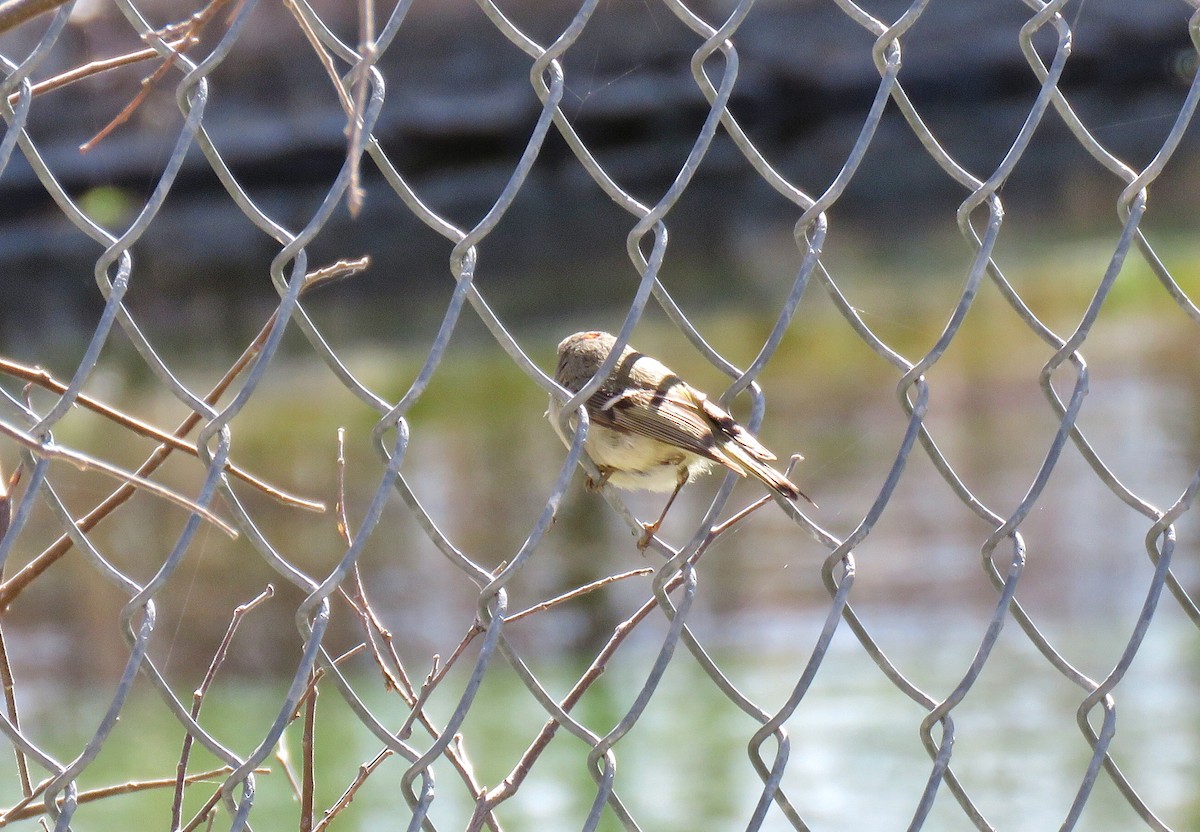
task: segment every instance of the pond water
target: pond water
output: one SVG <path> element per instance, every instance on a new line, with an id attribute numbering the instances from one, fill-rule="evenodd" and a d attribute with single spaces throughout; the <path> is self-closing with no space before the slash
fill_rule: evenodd
<path id="1" fill-rule="evenodd" d="M 474 561 L 492 569 L 515 554 L 543 506 L 565 452 L 544 419 L 545 396 L 466 320 L 430 388 L 410 414 L 411 442 L 402 472 L 439 528 Z M 980 554 L 992 527 L 962 504 L 919 448 L 876 526 L 857 549 L 851 603 L 880 649 L 912 683 L 939 702 L 963 679 L 984 638 L 997 596 Z M 781 456 L 804 451 L 796 479 L 821 505 L 811 518 L 840 539 L 852 533 L 876 499 L 906 427 L 893 369 L 863 346 L 815 289 L 761 380 L 769 402 L 761 438 Z M 918 733 L 927 711 L 892 685 L 843 623 L 788 727 L 792 742 L 782 788 L 812 829 L 907 829 L 932 766 Z M 1017 597 L 1051 644 L 1082 673 L 1099 680 L 1115 668 L 1134 631 L 1154 573 L 1144 542 L 1152 521 L 1116 498 L 1075 448 L 1068 446 L 1021 531 L 1027 547 Z M 272 582 L 278 595 L 247 617 L 205 706 L 204 724 L 239 754 L 252 750 L 276 715 L 301 648 L 293 616 L 304 595 L 268 566 L 250 544 L 205 532 L 160 594 L 151 654 L 181 699 L 197 686 L 235 607 Z M 1086 694 L 1052 668 L 1010 617 L 977 682 L 953 712 L 957 736 L 951 765 L 982 814 L 999 830 L 1041 830 L 1062 824 L 1091 757 L 1075 716 Z M 1162 509 L 1178 498 L 1200 464 L 1194 326 L 1137 273 L 1150 288 L 1124 295 L 1102 316 L 1086 346 L 1091 387 L 1079 423 L 1099 456 L 1131 490 Z M 830 600 L 819 573 L 827 550 L 770 505 L 724 535 L 703 559 L 689 625 L 741 692 L 769 713 L 783 706 L 811 658 Z M 1051 351 L 1021 327 L 997 296 L 984 293 L 949 352 L 930 372 L 929 430 L 968 488 L 1002 517 L 1014 511 L 1046 456 L 1057 421 L 1036 380 Z M 743 828 L 763 788 L 745 751 L 757 724 L 734 706 L 680 646 L 646 713 L 617 747 L 617 791 L 646 830 Z M 25 732 L 61 761 L 76 756 L 96 728 L 128 653 L 118 621 L 128 596 L 103 580 L 90 560 L 72 552 L 17 600 L 5 621 Z M 347 429 L 347 506 L 352 528 L 363 515 L 381 473 L 369 436 L 377 415 L 334 382 L 296 336 L 232 426 L 236 461 L 291 490 L 328 500 L 336 493 L 336 428 Z M 1177 602 L 1164 594 L 1137 657 L 1114 692 L 1119 716 L 1113 756 L 1145 801 L 1175 830 L 1200 826 L 1200 706 L 1196 701 L 1199 634 Z M 423 679 L 435 654 L 446 658 L 474 618 L 479 589 L 430 544 L 400 497 L 392 497 L 361 558 L 366 588 L 412 678 Z M 599 578 L 662 562 L 636 552 L 630 530 L 578 476 L 543 544 L 509 587 L 511 611 Z M 650 596 L 649 577 L 637 575 L 509 626 L 511 642 L 553 693 L 563 695 L 619 623 Z M 460 733 L 481 782 L 495 785 L 509 772 L 546 717 L 503 660 L 496 658 Z M 582 742 L 562 735 L 553 740 L 517 794 L 498 811 L 506 830 L 577 828 L 595 795 Z M 80 789 L 172 775 L 182 739 L 179 725 L 141 682 Z M 949 282 L 905 276 L 846 283 L 866 320 L 904 354 L 918 357 L 936 338 L 957 291 Z M 630 636 L 576 712 L 597 734 L 612 730 L 631 706 L 667 630 L 656 612 Z M 93 535 L 101 551 L 135 580 L 149 580 L 183 521 L 178 512 L 141 497 Z M 328 685 L 319 699 L 317 807 L 328 807 L 380 747 Z M 331 518 L 289 510 L 239 486 L 238 493 L 288 561 L 319 580 L 345 552 Z M 419 368 L 421 333 L 407 333 L 407 347 L 356 340 L 342 329 L 338 353 L 364 381 L 394 402 Z M 179 408 L 123 363 L 119 344 L 94 380 L 91 392 L 161 425 L 179 420 Z M 78 829 L 160 828 L 169 818 L 170 788 L 89 803 L 77 813 Z M 342 818 L 345 828 L 398 828 L 408 817 L 399 784 L 404 765 L 392 759 L 375 773 Z M 133 467 L 150 447 L 85 414 L 74 414 L 55 432 L 58 440 Z M 635 342 L 714 394 L 724 382 L 668 328 L 650 319 Z M 718 348 L 744 366 L 766 332 L 758 315 L 735 312 L 696 319 Z M 281 763 L 268 760 L 251 820 L 257 829 L 291 828 L 299 811 Z M 1103 832 L 1138 828 L 1141 821 L 1103 773 L 1076 828 Z M 407 711 L 360 656 L 348 666 L 357 690 L 387 725 L 399 726 Z M 674 544 L 685 542 L 720 481 L 711 476 L 686 489 L 662 532 Z M 453 770 L 442 762 L 432 817 L 440 828 L 462 828 L 470 803 Z M 561 335 L 584 326 L 617 327 L 619 310 L 604 320 L 535 323 L 517 333 L 544 367 Z M 1186 513 L 1178 523 L 1173 569 L 1192 595 L 1199 579 L 1195 520 Z M 1065 332 L 1088 298 L 1087 282 L 1067 278 L 1042 312 Z M 5 571 L 9 575 L 57 533 L 47 508 L 38 506 Z M 198 388 L 218 376 L 223 358 L 184 347 L 171 363 Z M 466 682 L 472 647 L 429 701 L 430 714 L 444 722 Z M 63 472 L 62 496 L 79 513 L 108 491 L 95 478 Z M 973 828 L 944 786 L 924 828 L 938 832 Z M 327 643 L 335 654 L 363 640 L 356 616 L 338 601 Z M 1075 261 L 1050 258 L 1024 276 L 1035 301 L 1039 276 Z M 624 495 L 638 516 L 654 517 L 662 496 Z M 180 461 L 165 477 L 182 488 L 196 483 L 196 468 Z M 325 323 L 346 315 L 336 303 L 314 298 L 313 315 Z M 760 496 L 753 483 L 738 483 L 730 511 Z M 0 778 L 5 803 L 20 795 L 16 778 Z M 186 806 L 193 811 L 212 790 L 197 785 Z M 776 807 L 763 829 L 791 828 Z M 300 752 L 296 724 L 287 735 L 293 766 Z M 1055 374 L 1055 388 L 1068 394 L 1073 377 Z M 1010 553 L 1001 546 L 993 558 L 1005 570 Z M 215 762 L 197 751 L 193 771 Z"/>

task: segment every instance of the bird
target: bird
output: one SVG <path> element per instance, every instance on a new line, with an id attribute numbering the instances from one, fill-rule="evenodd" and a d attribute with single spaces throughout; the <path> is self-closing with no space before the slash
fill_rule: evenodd
<path id="1" fill-rule="evenodd" d="M 791 481 L 767 463 L 777 458 L 727 412 L 661 362 L 627 345 L 610 374 L 584 404 L 589 418 L 589 429 L 584 448 L 602 476 L 592 487 L 598 488 L 607 483 L 622 489 L 672 493 L 657 521 L 643 525 L 645 533 L 637 546 L 646 549 L 682 487 L 718 463 L 743 477 L 752 476 L 791 502 L 800 498 L 817 505 Z M 590 381 L 614 348 L 616 340 L 610 333 L 594 330 L 571 334 L 558 344 L 555 381 L 574 394 Z M 552 394 L 548 414 L 557 423 L 562 404 Z"/>

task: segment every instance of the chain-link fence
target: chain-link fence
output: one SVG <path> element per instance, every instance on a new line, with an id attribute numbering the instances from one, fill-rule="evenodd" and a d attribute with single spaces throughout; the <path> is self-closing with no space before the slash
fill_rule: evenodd
<path id="1" fill-rule="evenodd" d="M 1161 254 L 1148 222 L 1151 190 L 1170 193 L 1166 240 L 1195 235 L 1186 207 L 1195 164 L 1184 149 L 1200 86 L 1193 78 L 1200 19 L 1175 6 L 1120 10 L 1089 3 L 929 4 L 872 11 L 853 3 L 631 3 L 433 5 L 215 0 L 207 3 L 0 3 L 3 132 L 0 145 L 0 219 L 11 264 L 0 277 L 6 344 L 1 383 L 4 734 L 14 753 L 0 824 L 129 828 L 138 799 L 165 828 L 753 829 L 1045 829 L 1194 828 L 1200 818 L 1193 681 L 1196 609 L 1187 513 L 1195 493 L 1195 270 L 1184 244 Z M 610 488 L 582 490 L 586 424 L 565 431 L 565 455 L 541 414 L 547 396 L 578 406 L 552 381 L 553 346 L 572 329 L 602 326 L 669 362 L 729 377 L 719 399 L 783 457 L 804 448 L 811 457 L 790 474 L 822 507 L 762 496 L 731 473 L 689 487 L 642 560 L 634 544 L 662 502 Z M 786 222 L 793 244 L 752 279 L 738 272 L 694 285 L 674 259 L 674 235 L 705 237 L 710 210 L 746 227 Z M 531 205 L 566 214 L 540 165 L 607 200 L 581 223 L 627 259 L 605 278 L 568 233 L 541 237 L 512 219 Z M 1021 252 L 1115 208 L 1100 258 L 1076 252 L 1027 279 Z M 1102 368 L 1154 343 L 1148 362 L 1184 368 L 1133 401 Z M 874 288 L 846 247 L 877 234 L 918 251 L 909 273 L 885 258 Z M 654 61 L 598 73 L 596 63 L 639 44 L 667 62 L 651 85 L 622 84 Z M 1152 117 L 1128 117 L 1130 90 L 1167 65 L 1179 94 L 1151 97 Z M 1063 189 L 1057 204 L 1022 227 L 1005 187 Z M 82 272 L 41 270 L 29 246 L 84 253 L 95 286 L 81 295 Z M 833 441 L 840 423 L 864 435 L 869 474 L 850 492 L 835 485 L 863 437 Z M 416 276 L 379 260 L 375 246 L 435 252 Z M 348 345 L 357 326 L 395 335 L 376 363 Z M 1054 699 L 1052 746 L 1014 744 Z M 541 283 L 505 287 L 489 264 L 541 267 Z M 233 283 L 207 255 L 242 248 L 252 263 Z M 734 335 L 702 321 L 723 304 L 752 319 Z M 971 387 L 974 349 L 1014 365 Z M 744 588 L 769 553 L 785 561 L 759 597 Z M 1000 91 L 980 104 L 970 81 L 989 62 Z M 983 615 L 960 627 L 944 616 L 972 593 Z M 866 424 L 850 415 L 879 391 L 897 395 Z M 1092 170 L 1085 183 L 1050 174 L 1068 157 Z M 915 229 L 955 223 L 961 239 L 931 243 Z M 722 618 L 706 583 L 751 611 Z M 1134 81 L 1094 90 L 1088 79 L 1124 68 Z M 1158 443 L 1130 438 L 1169 409 Z M 729 187 L 730 170 L 752 180 L 760 203 Z M 483 81 L 517 67 L 528 77 L 496 90 Z M 198 192 L 214 213 L 190 215 L 179 195 Z M 303 69 L 313 81 L 298 93 L 278 80 Z M 934 310 L 915 338 L 914 296 Z M 179 347 L 172 329 L 196 330 L 200 347 Z M 1132 741 L 1122 746 L 1124 702 L 1133 702 Z M 1169 33 L 1174 53 L 1147 36 L 1149 22 Z M 924 620 L 910 651 L 894 633 Z M 862 685 L 835 685 L 860 658 Z M 208 308 L 194 300 L 208 284 L 224 298 Z M 971 331 L 985 306 L 1002 323 Z M 897 800 L 879 804 L 871 793 L 898 784 Z M 1074 302 L 1046 304 L 1061 280 Z M 958 287 L 914 274 L 949 271 Z M 157 449 L 135 457 L 126 435 Z M 807 131 L 802 153 L 780 140 Z M 721 553 L 745 532 L 748 552 Z M 1094 397 L 1090 350 L 1102 356 Z M 443 427 L 474 410 L 462 434 Z M 438 89 L 469 93 L 439 106 Z M 91 333 L 73 346 L 71 319 Z M 574 660 L 546 658 L 569 642 Z M 393 220 L 369 225 L 382 202 Z M 747 258 L 771 245 L 752 235 Z M 552 327 L 527 324 L 531 305 Z"/>

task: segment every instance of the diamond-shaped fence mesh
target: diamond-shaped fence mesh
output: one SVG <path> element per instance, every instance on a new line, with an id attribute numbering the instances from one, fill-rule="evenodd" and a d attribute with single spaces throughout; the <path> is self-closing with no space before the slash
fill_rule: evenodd
<path id="1" fill-rule="evenodd" d="M 1197 487 L 1197 331 L 1193 121 L 1200 22 L 1184 4 L 742 2 L 425 3 L 114 0 L 0 3 L 0 346 L 1 728 L 10 751 L 0 823 L 65 828 L 658 829 L 1191 829 L 1200 824 L 1193 498 Z M 820 508 L 774 496 L 730 472 L 689 484 L 644 553 L 635 545 L 663 499 L 596 485 L 581 400 L 553 382 L 554 345 L 570 331 L 599 328 L 636 343 L 697 382 L 772 447 Z M 567 404 L 557 435 L 543 413 L 548 396 Z"/>

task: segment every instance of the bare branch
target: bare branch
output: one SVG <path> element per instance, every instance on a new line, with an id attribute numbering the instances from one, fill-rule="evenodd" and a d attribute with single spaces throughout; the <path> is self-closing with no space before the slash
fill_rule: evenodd
<path id="1" fill-rule="evenodd" d="M 160 53 L 152 47 L 110 58 L 93 61 L 33 85 L 30 90 L 33 96 L 41 95 L 64 87 L 89 77 L 118 68 L 158 57 Z M 180 38 L 165 43 L 174 51 L 182 52 L 196 43 L 195 39 Z M 9 94 L 8 99 L 10 105 L 15 105 L 20 98 L 21 92 Z"/>
<path id="2" fill-rule="evenodd" d="M 195 457 L 199 457 L 198 449 L 194 445 L 81 392 L 75 400 L 78 404 L 140 435 L 154 440 Z M 326 508 L 324 503 L 290 494 L 257 478 L 230 462 L 226 462 L 225 471 L 284 504 L 316 512 L 323 512 Z M 16 377 L 61 395 L 67 392 L 68 386 L 55 378 L 43 368 L 25 365 L 0 357 L 0 372 Z"/>
<path id="3" fill-rule="evenodd" d="M 347 208 L 351 218 L 356 218 L 360 212 L 365 196 L 360 177 L 361 155 L 353 151 L 361 139 L 364 124 L 367 94 L 368 69 L 376 60 L 374 0 L 359 0 L 359 61 L 356 67 L 353 88 L 353 108 L 350 112 L 346 130 L 349 162 L 351 173 L 350 183 L 347 192 Z"/>
<path id="4" fill-rule="evenodd" d="M 102 140 L 127 121 L 146 99 L 153 88 L 175 64 L 180 52 L 172 48 L 170 56 L 148 77 L 143 80 L 138 94 L 104 127 L 95 135 L 80 147 L 80 152 L 85 153 L 92 149 Z M 207 6 L 183 21 L 164 28 L 159 36 L 165 38 L 176 38 L 188 46 L 196 42 L 200 33 L 222 8 L 232 0 L 212 0 Z"/>
<path id="5" fill-rule="evenodd" d="M 168 788 L 175 785 L 176 779 L 172 777 L 151 780 L 133 781 L 86 791 L 78 792 L 77 801 L 80 805 L 116 796 L 130 794 L 153 789 Z M 36 817 L 47 812 L 44 802 L 33 803 L 44 791 L 48 780 L 38 786 L 33 793 L 11 808 L 0 814 L 0 828 L 15 821 Z M 189 784 L 221 778 L 231 773 L 233 769 L 227 766 L 187 776 L 186 780 Z M 255 769 L 254 774 L 270 774 L 270 769 Z"/>
<path id="6" fill-rule="evenodd" d="M 495 788 L 477 799 L 475 812 L 467 828 L 468 832 L 478 832 L 487 816 L 501 803 L 516 793 L 535 762 L 548 745 L 560 726 L 556 720 L 549 719 L 506 778 Z M 588 668 L 560 703 L 563 710 L 569 712 L 585 693 L 603 674 L 611 657 L 634 629 L 654 610 L 658 603 L 657 598 L 650 598 L 636 612 L 616 627 L 612 635 Z M 666 583 L 664 590 L 669 593 L 684 583 L 684 574 L 680 571 Z M 710 546 L 715 537 L 710 536 L 689 560 L 693 565 Z"/>
<path id="7" fill-rule="evenodd" d="M 64 534 L 11 578 L 0 584 L 0 613 L 8 608 L 16 597 L 41 574 L 74 546 L 71 536 Z M 249 366 L 268 338 L 277 319 L 277 312 L 271 315 L 255 338 L 203 400 L 210 405 L 215 405 L 242 372 Z M 301 294 L 326 285 L 336 280 L 358 274 L 371 264 L 368 256 L 351 260 L 340 260 L 330 265 L 305 274 Z M 86 534 L 136 493 L 133 486 L 126 484 L 117 489 L 91 511 L 77 522 L 80 531 Z M 137 474 L 144 477 L 152 473 L 165 462 L 174 449 L 171 445 L 162 444 L 137 468 Z M 186 435 L 201 421 L 201 413 L 193 412 L 184 419 L 172 434 L 178 438 Z"/>
<path id="8" fill-rule="evenodd" d="M 262 592 L 250 601 L 236 607 L 233 611 L 229 626 L 210 663 L 202 682 L 193 695 L 193 703 L 190 714 L 194 722 L 198 719 L 206 695 L 215 677 L 217 671 L 224 661 L 236 632 L 244 616 L 274 595 L 273 585 L 268 584 Z M 194 738 L 189 731 L 185 736 L 176 775 L 176 788 L 172 808 L 172 830 L 178 829 L 182 816 L 182 805 L 187 765 Z"/>
<path id="9" fill-rule="evenodd" d="M 314 823 L 315 776 L 314 753 L 316 706 L 320 688 L 316 684 L 316 673 L 313 673 L 313 685 L 304 699 L 304 726 L 301 745 L 302 750 L 303 774 L 299 832 L 311 832 Z"/>
<path id="10" fill-rule="evenodd" d="M 41 457 L 65 461 L 82 471 L 97 471 L 124 482 L 129 485 L 149 492 L 197 515 L 214 525 L 235 540 L 238 536 L 237 530 L 213 512 L 174 490 L 108 462 L 48 441 L 40 441 L 0 420 L 0 433 L 6 436 Z"/>
<path id="11" fill-rule="evenodd" d="M 337 815 L 351 803 L 357 792 L 369 776 L 389 757 L 394 753 L 391 749 L 385 749 L 368 763 L 360 766 L 356 777 L 335 803 L 325 814 L 321 820 L 313 827 L 312 832 L 323 832 Z"/>
<path id="12" fill-rule="evenodd" d="M 352 537 L 349 530 L 349 525 L 346 512 L 345 485 L 345 471 L 346 465 L 344 448 L 345 434 L 345 427 L 339 427 L 337 431 L 336 485 L 337 489 L 336 510 L 336 520 L 338 532 L 348 547 L 352 545 Z"/>
<path id="13" fill-rule="evenodd" d="M 0 626 L 0 680 L 3 686 L 3 694 L 9 721 L 15 729 L 20 730 L 20 722 L 15 693 L 15 680 L 10 663 L 2 626 Z M 27 797 L 32 796 L 33 792 L 26 754 L 18 744 L 13 745 L 22 792 Z M 0 515 L 4 511 L 0 507 Z M 4 534 L 0 533 L 0 539 Z"/>

